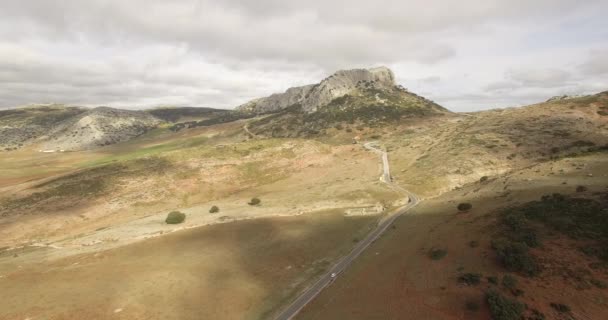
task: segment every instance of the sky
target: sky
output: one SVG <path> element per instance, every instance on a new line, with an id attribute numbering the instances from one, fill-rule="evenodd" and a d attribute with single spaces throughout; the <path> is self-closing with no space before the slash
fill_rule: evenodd
<path id="1" fill-rule="evenodd" d="M 0 0 L 0 109 L 36 103 L 61 103 L 86 106 L 102 105 L 135 109 L 164 105 L 233 108 L 251 99 L 283 91 L 290 87 L 318 82 L 337 70 L 386 66 L 393 70 L 399 84 L 454 111 L 471 111 L 536 103 L 560 94 L 590 94 L 608 90 L 608 0 L 458 0 L 390 1 L 384 0 L 342 1 L 320 0 L 295 1 L 279 0 L 128 0 L 30 0 L 26 1 Z"/>

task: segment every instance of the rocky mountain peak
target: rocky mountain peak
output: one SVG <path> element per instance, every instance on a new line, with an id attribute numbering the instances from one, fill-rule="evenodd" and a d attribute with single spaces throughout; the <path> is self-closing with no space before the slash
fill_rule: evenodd
<path id="1" fill-rule="evenodd" d="M 388 67 L 376 67 L 378 68 L 362 69 L 340 70 L 323 80 L 317 84 L 291 88 L 283 93 L 274 94 L 270 96 L 253 100 L 237 107 L 237 110 L 259 113 L 275 112 L 294 105 L 300 105 L 305 112 L 314 112 L 330 103 L 334 99 L 346 95 L 361 87 L 381 89 L 388 89 L 393 88 L 396 84 L 393 72 Z"/>

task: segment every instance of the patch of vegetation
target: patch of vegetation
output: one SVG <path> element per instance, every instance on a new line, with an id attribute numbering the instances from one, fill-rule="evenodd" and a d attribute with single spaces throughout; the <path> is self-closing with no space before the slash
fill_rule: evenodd
<path id="1" fill-rule="evenodd" d="M 225 110 L 209 108 L 199 107 L 169 107 L 167 108 L 158 108 L 145 111 L 160 119 L 171 122 L 176 122 L 182 117 L 216 117 L 220 115 L 231 111 Z"/>
<path id="2" fill-rule="evenodd" d="M 481 281 L 482 275 L 478 273 L 467 273 L 463 274 L 458 277 L 458 282 L 463 284 L 470 285 L 478 285 Z"/>
<path id="3" fill-rule="evenodd" d="M 248 203 L 248 204 L 253 206 L 258 205 L 262 202 L 261 201 L 259 198 L 255 198 L 255 197 L 251 199 Z"/>
<path id="4" fill-rule="evenodd" d="M 219 124 L 231 122 L 243 119 L 248 119 L 252 118 L 256 116 L 256 114 L 246 112 L 236 111 L 228 111 L 214 114 L 211 118 L 198 121 L 192 121 L 177 123 L 170 127 L 169 129 L 176 132 L 184 129 L 209 126 Z"/>
<path id="5" fill-rule="evenodd" d="M 428 256 L 433 260 L 439 260 L 443 258 L 447 255 L 447 250 L 434 248 L 429 251 Z"/>
<path id="6" fill-rule="evenodd" d="M 460 203 L 459 205 L 458 203 L 457 209 L 462 212 L 469 211 L 471 208 L 472 210 L 472 204 L 468 203 Z"/>
<path id="7" fill-rule="evenodd" d="M 251 124 L 250 129 L 256 133 L 274 137 L 309 137 L 324 134 L 326 129 L 333 128 L 345 124 L 354 125 L 359 131 L 364 127 L 376 127 L 384 123 L 398 121 L 405 118 L 437 115 L 445 111 L 445 109 L 431 101 L 400 89 L 380 89 L 365 87 L 359 87 L 356 91 L 344 96 L 336 98 L 327 105 L 320 107 L 316 112 L 306 113 L 299 104 L 295 104 L 262 119 L 256 121 Z"/>
<path id="8" fill-rule="evenodd" d="M 480 182 L 482 183 L 488 180 L 488 176 L 482 176 L 479 181 Z"/>
<path id="9" fill-rule="evenodd" d="M 498 283 L 498 278 L 495 276 L 489 276 L 488 278 L 487 276 L 487 281 L 491 284 L 497 285 Z"/>
<path id="10" fill-rule="evenodd" d="M 510 275 L 504 275 L 502 279 L 502 284 L 505 288 L 510 289 L 515 289 L 517 285 L 518 282 L 516 278 Z"/>
<path id="11" fill-rule="evenodd" d="M 177 211 L 173 211 L 169 213 L 166 218 L 165 221 L 167 224 L 177 224 L 181 223 L 185 220 L 186 216 L 184 213 Z"/>
<path id="12" fill-rule="evenodd" d="M 478 247 L 479 246 L 479 242 L 475 240 L 473 240 L 469 242 L 469 247 L 474 248 Z"/>
<path id="13" fill-rule="evenodd" d="M 576 187 L 576 192 L 585 192 L 589 189 L 585 186 L 580 185 Z"/>
<path id="14" fill-rule="evenodd" d="M 522 316 L 525 309 L 525 305 L 515 300 L 510 299 L 502 295 L 495 290 L 491 290 L 486 293 L 486 300 L 489 306 L 492 317 L 493 320 L 520 320 Z"/>
<path id="15" fill-rule="evenodd" d="M 540 267 L 534 258 L 534 257 L 529 254 L 529 248 L 525 243 L 510 241 L 507 239 L 500 239 L 492 241 L 492 247 L 496 252 L 499 261 L 507 270 L 515 272 L 520 272 L 529 276 L 537 275 L 540 271 Z"/>
<path id="16" fill-rule="evenodd" d="M 220 211 L 219 207 L 218 207 L 214 205 L 214 206 L 211 207 L 209 211 L 209 213 L 216 213 Z"/>
<path id="17" fill-rule="evenodd" d="M 540 201 L 533 201 L 520 206 L 506 209 L 502 214 L 499 223 L 503 230 L 501 237 L 492 242 L 492 246 L 502 264 L 510 271 L 521 272 L 527 275 L 536 275 L 540 270 L 539 265 L 529 253 L 529 248 L 540 246 L 540 242 L 532 222 L 539 222 L 557 231 L 576 239 L 596 240 L 597 244 L 586 247 L 582 249 L 586 254 L 599 257 L 604 260 L 608 260 L 608 212 L 604 198 L 600 200 L 581 198 L 575 198 L 559 194 L 544 195 Z"/>
<path id="18" fill-rule="evenodd" d="M 561 313 L 566 313 L 571 311 L 570 307 L 564 304 L 560 303 L 550 303 L 550 306 L 557 311 Z"/>
<path id="19" fill-rule="evenodd" d="M 147 174 L 162 174 L 172 167 L 167 160 L 155 157 L 147 158 L 109 164 L 76 172 L 35 185 L 32 193 L 24 197 L 16 198 L 4 198 L 0 203 L 0 211 L 3 215 L 7 215 L 14 210 L 21 210 L 30 209 L 38 205 L 48 205 L 50 200 L 57 205 L 57 209 L 65 209 L 76 205 L 81 201 L 103 195 L 108 193 L 114 179 L 140 176 Z"/>

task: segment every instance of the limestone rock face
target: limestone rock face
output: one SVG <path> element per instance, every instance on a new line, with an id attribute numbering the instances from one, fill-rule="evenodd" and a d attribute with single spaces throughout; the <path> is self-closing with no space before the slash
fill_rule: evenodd
<path id="1" fill-rule="evenodd" d="M 343 70 L 337 72 L 317 84 L 291 88 L 284 93 L 274 94 L 270 96 L 253 100 L 237 107 L 238 110 L 259 113 L 274 112 L 298 104 L 307 112 L 314 112 L 331 102 L 334 99 L 348 94 L 353 91 L 359 86 L 364 86 L 368 88 L 389 89 L 396 85 L 393 72 L 389 69 L 385 67 L 377 67 L 379 68 Z"/>

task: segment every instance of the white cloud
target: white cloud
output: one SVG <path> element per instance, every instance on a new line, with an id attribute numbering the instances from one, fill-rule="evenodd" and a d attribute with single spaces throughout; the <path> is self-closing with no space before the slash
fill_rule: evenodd
<path id="1" fill-rule="evenodd" d="M 1 1 L 0 10 L 4 13 L 0 25 L 0 107 L 37 102 L 60 102 L 91 105 L 115 105 L 137 107 L 168 103 L 231 108 L 252 98 L 284 90 L 291 86 L 316 82 L 336 69 L 385 65 L 394 68 L 398 79 L 411 90 L 428 95 L 449 108 L 460 110 L 487 108 L 489 90 L 502 95 L 492 107 L 532 102 L 528 100 L 549 93 L 579 89 L 584 91 L 608 85 L 600 76 L 606 75 L 605 40 L 608 23 L 602 14 L 608 9 L 606 1 L 542 0 L 460 0 L 456 6 L 438 0 L 416 1 L 331 1 L 311 0 L 304 3 L 275 0 L 246 1 L 242 0 L 211 1 L 109 0 L 34 0 L 30 1 Z"/>

